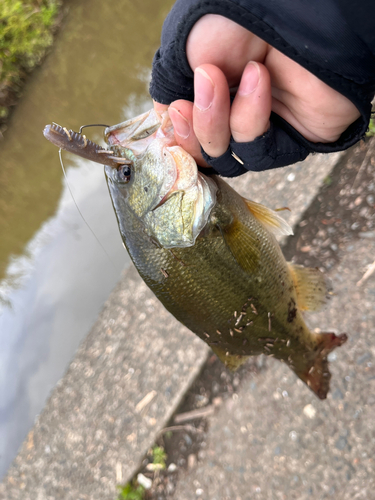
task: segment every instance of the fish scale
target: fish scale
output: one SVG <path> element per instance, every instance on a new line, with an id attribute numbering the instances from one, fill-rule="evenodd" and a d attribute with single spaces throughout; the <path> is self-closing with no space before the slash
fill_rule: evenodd
<path id="1" fill-rule="evenodd" d="M 139 117 L 106 129 L 106 140 L 110 147 L 108 159 L 98 146 L 61 127 L 47 126 L 44 133 L 51 142 L 69 151 L 96 161 L 103 158 L 109 191 L 123 241 L 140 275 L 170 313 L 208 344 L 223 362 L 232 370 L 237 369 L 249 356 L 264 353 L 285 362 L 310 388 L 319 398 L 324 399 L 328 394 L 330 377 L 327 356 L 334 348 L 343 344 L 347 338 L 344 334 L 310 332 L 301 314 L 305 310 L 317 310 L 324 302 L 326 291 L 324 278 L 318 270 L 304 268 L 286 262 L 274 234 L 291 234 L 291 229 L 275 212 L 257 203 L 244 199 L 218 176 L 206 177 L 198 172 L 193 158 L 176 145 L 170 120 L 167 111 L 161 115 L 152 110 Z"/>
<path id="2" fill-rule="evenodd" d="M 285 330 L 282 326 L 286 322 L 287 310 L 284 303 L 274 298 L 288 293 L 288 287 L 293 292 L 292 281 L 288 274 L 285 260 L 285 269 L 275 267 L 274 263 L 280 252 L 275 244 L 272 234 L 264 230 L 256 220 L 247 221 L 247 226 L 256 234 L 263 257 L 256 274 L 251 278 L 237 263 L 220 232 L 216 231 L 216 235 L 198 238 L 195 245 L 189 248 L 168 250 L 163 248 L 156 248 L 144 231 L 140 220 L 129 212 L 126 218 L 120 216 L 120 224 L 122 236 L 134 263 L 145 282 L 161 300 L 166 308 L 184 324 L 210 345 L 212 341 L 219 342 L 221 347 L 231 354 L 240 355 L 251 355 L 267 352 L 257 339 L 270 335 L 269 329 L 268 312 L 273 314 L 272 323 L 278 337 L 286 340 L 292 337 L 298 337 L 301 344 L 301 334 L 297 332 L 304 324 L 296 320 L 294 329 Z M 248 311 L 254 323 L 235 336 L 230 335 L 230 329 L 234 327 L 234 311 L 241 311 L 250 297 L 257 306 L 258 314 Z M 222 189 L 227 189 L 229 196 L 233 194 L 230 187 L 220 179 L 216 178 Z M 265 292 L 258 300 L 259 288 L 260 278 Z M 308 341 L 311 336 L 307 328 L 303 331 Z M 169 274 L 167 279 L 159 270 L 163 269 Z M 242 342 L 246 337 L 247 341 L 245 349 Z M 134 235 L 129 243 L 128 233 Z M 280 274 L 284 279 L 284 287 L 281 283 Z M 217 329 L 221 332 L 221 337 L 216 333 Z M 209 341 L 204 333 L 209 333 Z M 286 362 L 290 353 L 285 356 Z"/>

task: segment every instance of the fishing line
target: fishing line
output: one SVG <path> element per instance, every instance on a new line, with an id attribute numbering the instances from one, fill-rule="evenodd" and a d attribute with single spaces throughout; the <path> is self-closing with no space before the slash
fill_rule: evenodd
<path id="1" fill-rule="evenodd" d="M 84 125 L 80 127 L 79 132 L 81 134 L 82 134 L 82 130 L 85 128 L 92 127 L 96 127 L 96 126 L 108 128 L 109 126 L 110 125 L 102 124 L 87 124 L 89 125 Z"/>
<path id="2" fill-rule="evenodd" d="M 69 191 L 75 205 L 82 219 L 89 230 L 103 251 L 109 260 L 113 268 L 116 272 L 117 274 L 117 270 L 115 266 L 113 261 L 106 250 L 84 217 L 74 197 L 71 187 L 69 183 L 63 163 L 62 158 L 62 150 L 60 147 L 59 152 L 59 156 L 60 162 L 63 172 L 64 177 Z"/>

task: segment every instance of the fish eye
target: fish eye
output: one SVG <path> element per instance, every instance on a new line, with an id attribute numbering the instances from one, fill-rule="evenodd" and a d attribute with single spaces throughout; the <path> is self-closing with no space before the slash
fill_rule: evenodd
<path id="1" fill-rule="evenodd" d="M 117 170 L 117 180 L 122 183 L 127 183 L 130 181 L 131 175 L 131 169 L 129 165 L 121 165 Z"/>

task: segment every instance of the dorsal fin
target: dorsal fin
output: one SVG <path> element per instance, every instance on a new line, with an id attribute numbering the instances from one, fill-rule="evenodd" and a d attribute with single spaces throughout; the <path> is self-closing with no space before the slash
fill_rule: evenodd
<path id="1" fill-rule="evenodd" d="M 293 231 L 289 224 L 280 216 L 273 210 L 263 205 L 247 199 L 243 198 L 248 208 L 253 215 L 255 217 L 270 231 L 274 234 L 279 236 L 284 235 L 293 235 Z"/>
<path id="2" fill-rule="evenodd" d="M 289 268 L 291 272 L 297 295 L 297 305 L 300 310 L 316 311 L 326 304 L 328 297 L 327 283 L 325 277 L 318 268 L 306 268 L 300 265 L 288 263 Z"/>

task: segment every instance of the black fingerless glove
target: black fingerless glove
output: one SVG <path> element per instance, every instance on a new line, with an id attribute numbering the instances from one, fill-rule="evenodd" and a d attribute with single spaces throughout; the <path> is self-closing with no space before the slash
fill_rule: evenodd
<path id="1" fill-rule="evenodd" d="M 347 0 L 177 0 L 163 26 L 161 46 L 154 56 L 150 94 L 158 103 L 169 104 L 177 99 L 194 100 L 193 73 L 186 59 L 186 40 L 193 25 L 205 14 L 219 14 L 232 20 L 249 30 L 302 66 L 353 102 L 362 115 L 333 143 L 314 143 L 306 139 L 289 124 L 275 113 L 271 113 L 271 127 L 265 134 L 248 143 L 237 143 L 232 139 L 228 151 L 218 158 L 212 158 L 203 152 L 207 162 L 221 175 L 231 177 L 253 170 L 258 171 L 285 166 L 303 160 L 311 152 L 321 152 L 325 153 L 343 150 L 354 144 L 363 137 L 368 127 L 371 109 L 371 101 L 375 91 L 375 2 L 371 0 L 362 0 L 354 5 Z"/>

